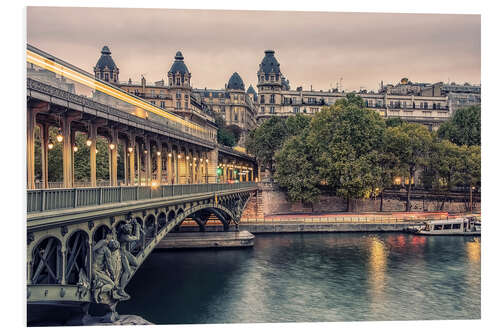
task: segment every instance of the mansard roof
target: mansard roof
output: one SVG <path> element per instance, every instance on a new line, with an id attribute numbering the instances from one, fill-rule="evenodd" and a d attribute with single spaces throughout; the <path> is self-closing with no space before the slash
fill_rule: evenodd
<path id="1" fill-rule="evenodd" d="M 169 73 L 175 74 L 176 73 L 185 74 L 189 74 L 189 71 L 187 67 L 184 62 L 184 58 L 181 52 L 182 51 L 178 51 L 175 56 L 175 59 L 169 71 Z"/>
<path id="2" fill-rule="evenodd" d="M 242 90 L 244 91 L 245 89 L 243 81 L 239 74 L 236 72 L 234 72 L 230 78 L 227 85 L 227 89 L 236 90 Z"/>
<path id="3" fill-rule="evenodd" d="M 280 71 L 280 65 L 274 55 L 275 51 L 273 50 L 265 50 L 265 55 L 260 65 L 260 70 L 261 70 L 266 74 L 275 73 L 279 73 Z"/>
<path id="4" fill-rule="evenodd" d="M 95 67 L 100 70 L 107 68 L 112 71 L 117 68 L 117 67 L 113 60 L 111 56 L 111 52 L 108 46 L 104 46 L 101 51 L 101 56 L 98 61 Z"/>

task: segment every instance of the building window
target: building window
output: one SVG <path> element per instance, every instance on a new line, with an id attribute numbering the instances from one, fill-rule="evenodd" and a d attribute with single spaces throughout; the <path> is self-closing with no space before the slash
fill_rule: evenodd
<path id="1" fill-rule="evenodd" d="M 270 97 L 270 102 L 271 104 L 275 104 L 275 96 L 273 93 Z"/>
<path id="2" fill-rule="evenodd" d="M 176 84 L 179 85 L 180 85 L 180 79 L 178 76 L 176 79 Z"/>
<path id="3" fill-rule="evenodd" d="M 153 100 L 152 99 L 151 104 L 156 105 L 155 101 Z"/>
<path id="4" fill-rule="evenodd" d="M 265 113 L 265 107 L 261 107 L 261 113 Z"/>
<path id="5" fill-rule="evenodd" d="M 298 113 L 299 111 L 299 107 L 295 106 L 294 108 L 293 106 L 293 111 L 294 113 Z"/>
<path id="6" fill-rule="evenodd" d="M 107 73 L 105 73 L 105 81 L 109 81 L 109 74 Z"/>
<path id="7" fill-rule="evenodd" d="M 178 101 L 176 103 L 176 108 L 179 109 L 181 108 L 181 103 L 182 102 Z"/>
<path id="8" fill-rule="evenodd" d="M 264 95 L 259 96 L 262 97 L 260 99 L 260 103 L 263 104 L 265 104 L 265 99 Z"/>
<path id="9" fill-rule="evenodd" d="M 270 108 L 270 113 L 273 114 L 275 113 L 275 108 L 276 107 L 272 106 Z"/>
<path id="10" fill-rule="evenodd" d="M 185 109 L 188 109 L 188 102 L 185 102 Z"/>
<path id="11" fill-rule="evenodd" d="M 160 106 L 161 108 L 165 108 L 165 101 L 160 101 Z"/>
<path id="12" fill-rule="evenodd" d="M 181 94 L 178 90 L 176 93 L 176 98 L 179 99 L 181 98 Z"/>
<path id="13" fill-rule="evenodd" d="M 424 102 L 424 109 L 428 109 L 428 103 L 426 102 Z"/>

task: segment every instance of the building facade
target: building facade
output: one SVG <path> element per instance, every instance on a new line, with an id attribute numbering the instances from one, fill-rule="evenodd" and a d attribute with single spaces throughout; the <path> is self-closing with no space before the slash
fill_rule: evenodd
<path id="1" fill-rule="evenodd" d="M 216 129 L 214 117 L 210 110 L 204 105 L 192 94 L 191 79 L 191 75 L 184 61 L 184 57 L 180 51 L 177 52 L 171 67 L 167 75 L 167 84 L 162 80 L 150 83 L 146 81 L 146 77 L 141 77 L 140 82 L 134 82 L 130 79 L 124 82 L 119 80 L 119 70 L 112 58 L 111 53 L 108 47 L 104 46 L 101 52 L 101 56 L 94 68 L 94 73 L 96 78 L 113 84 L 128 93 L 133 94 L 158 107 L 166 110 L 193 122 L 208 128 L 216 137 Z"/>
<path id="2" fill-rule="evenodd" d="M 360 91 L 354 93 L 363 98 L 366 108 L 374 110 L 385 118 L 397 117 L 409 121 L 423 124 L 436 131 L 440 124 L 450 118 L 453 112 L 459 107 L 480 104 L 480 86 L 454 85 L 419 83 L 413 83 L 404 77 L 398 85 L 382 85 L 378 93 L 374 92 Z M 290 85 L 281 71 L 279 63 L 276 58 L 274 50 L 266 50 L 265 55 L 261 62 L 257 74 L 258 86 L 258 111 L 257 118 L 258 124 L 272 116 L 290 116 L 298 113 L 313 114 L 319 111 L 322 107 L 334 104 L 336 100 L 346 97 L 346 93 L 331 89 L 326 91 L 320 90 L 305 91 L 300 87 L 294 90 L 290 89 Z"/>
<path id="3" fill-rule="evenodd" d="M 230 78 L 224 89 L 194 89 L 193 92 L 202 103 L 207 106 L 212 112 L 220 114 L 227 126 L 235 125 L 242 131 L 238 145 L 243 146 L 247 135 L 250 130 L 256 127 L 257 103 L 257 94 L 251 85 L 245 92 L 245 85 L 239 74 L 235 71 Z"/>

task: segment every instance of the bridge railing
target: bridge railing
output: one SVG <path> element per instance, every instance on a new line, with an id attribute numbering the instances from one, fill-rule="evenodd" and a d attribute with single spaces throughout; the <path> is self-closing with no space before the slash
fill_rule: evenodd
<path id="1" fill-rule="evenodd" d="M 176 185 L 163 185 L 154 187 L 150 186 L 130 186 L 108 187 L 57 189 L 36 189 L 27 191 L 27 212 L 29 213 L 53 210 L 58 210 L 115 203 L 179 196 L 201 193 L 206 193 L 230 190 L 242 190 L 252 187 L 256 187 L 258 183 L 252 182 L 241 182 L 239 183 L 180 184 Z"/>

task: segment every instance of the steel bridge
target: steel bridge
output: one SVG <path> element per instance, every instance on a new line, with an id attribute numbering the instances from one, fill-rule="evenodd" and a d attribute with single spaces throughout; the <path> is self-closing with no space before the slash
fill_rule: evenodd
<path id="1" fill-rule="evenodd" d="M 130 298 L 124 288 L 158 243 L 187 219 L 196 221 L 202 232 L 208 220 L 218 219 L 227 231 L 231 223 L 238 225 L 242 213 L 250 197 L 257 189 L 255 178 L 257 166 L 253 158 L 241 152 L 217 144 L 215 124 L 208 120 L 197 122 L 162 109 L 97 78 L 81 69 L 36 48 L 28 45 L 27 56 L 27 306 L 55 304 L 82 307 L 84 313 L 90 304 L 101 304 L 107 309 L 109 321 L 117 317 L 115 309 L 118 302 Z M 75 153 L 79 148 L 75 139 L 76 132 L 86 134 L 89 153 L 90 177 L 84 181 L 75 179 Z M 55 146 L 49 134 L 51 127 L 58 130 L 57 140 L 62 149 L 62 182 L 49 179 L 49 151 Z M 105 138 L 108 144 L 109 178 L 104 186 L 96 171 L 97 137 Z M 118 178 L 118 154 L 123 158 L 123 179 Z M 40 161 L 39 166 L 41 172 L 36 172 L 36 160 Z"/>

